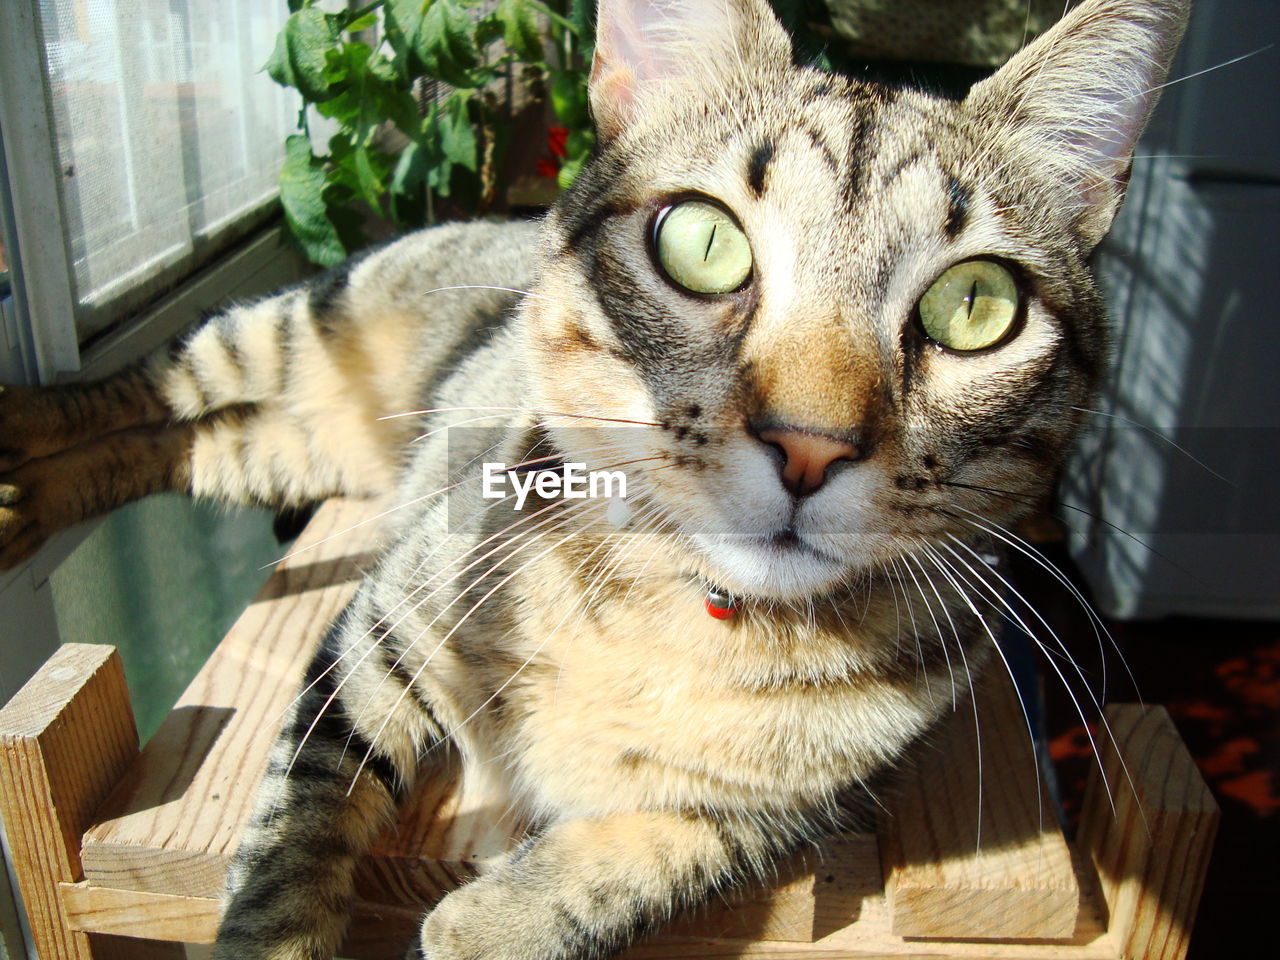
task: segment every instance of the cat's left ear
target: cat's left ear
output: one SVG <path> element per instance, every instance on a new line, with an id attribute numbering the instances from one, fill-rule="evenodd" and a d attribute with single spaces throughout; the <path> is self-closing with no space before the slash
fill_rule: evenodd
<path id="1" fill-rule="evenodd" d="M 989 78 L 974 86 L 964 106 L 1014 149 L 1047 168 L 1078 197 L 1077 231 L 1091 249 L 1106 233 L 1125 193 L 1135 145 L 1152 111 L 1186 25 L 1191 0 L 1086 0 Z"/>
<path id="2" fill-rule="evenodd" d="M 698 96 L 701 90 L 723 87 L 729 77 L 757 76 L 771 64 L 790 63 L 790 42 L 766 0 L 599 0 L 597 11 L 597 36 L 589 86 L 590 102 L 598 133 L 607 142 L 636 122 L 648 111 L 660 109 L 674 101 Z"/>

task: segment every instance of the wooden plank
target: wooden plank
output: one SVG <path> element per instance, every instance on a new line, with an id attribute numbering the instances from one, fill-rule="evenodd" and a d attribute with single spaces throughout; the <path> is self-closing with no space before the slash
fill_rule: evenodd
<path id="1" fill-rule="evenodd" d="M 110 646 L 70 644 L 62 646 L 0 712 L 0 808 L 35 947 L 45 960 L 129 955 L 127 945 L 112 939 L 90 937 L 69 927 L 58 891 L 59 883 L 80 879 L 79 839 L 93 812 L 138 752 L 137 735 L 119 656 Z M 174 958 L 181 948 L 158 944 L 155 949 L 140 948 L 133 956 Z"/>
<path id="2" fill-rule="evenodd" d="M 821 846 L 820 893 L 816 901 L 815 920 L 818 938 L 811 943 L 736 939 L 680 938 L 662 934 L 626 952 L 624 960 L 715 960 L 733 958 L 769 958 L 773 960 L 872 960 L 876 958 L 950 960 L 1116 960 L 1120 956 L 1098 923 L 1099 915 L 1087 886 L 1083 888 L 1082 909 L 1072 938 L 1064 942 L 964 942 L 906 939 L 892 931 L 892 912 L 880 881 L 880 855 L 874 836 L 851 835 Z"/>
<path id="3" fill-rule="evenodd" d="M 72 929 L 100 934 L 112 934 L 183 943 L 212 944 L 215 939 L 221 911 L 221 901 L 215 898 L 181 896 L 99 887 L 83 882 L 60 884 L 60 894 Z M 420 926 L 425 910 L 358 902 L 352 906 L 351 928 L 338 955 L 353 960 L 402 960 L 407 944 Z"/>
<path id="4" fill-rule="evenodd" d="M 825 885 L 835 879 L 826 869 L 829 861 L 838 856 L 840 844 L 866 842 L 867 837 L 833 838 L 822 845 L 821 851 L 809 851 L 793 857 L 779 867 L 777 879 L 770 884 L 752 884 L 737 892 L 730 892 L 686 918 L 678 921 L 666 931 L 666 935 L 680 938 L 760 940 L 795 942 L 812 942 L 821 935 L 816 922 L 817 906 Z"/>
<path id="5" fill-rule="evenodd" d="M 1073 935 L 1081 899 L 1071 856 L 1041 780 L 1018 696 L 1000 662 L 991 664 L 975 689 L 980 737 L 974 738 L 973 704 L 961 704 L 930 743 L 915 752 L 889 802 L 891 813 L 882 836 L 886 890 L 891 907 L 893 932 L 899 936 L 956 939 L 1067 939 Z"/>
<path id="6" fill-rule="evenodd" d="M 442 776 L 420 779 L 413 795 L 400 805 L 396 822 L 375 842 L 370 855 L 357 867 L 356 893 L 365 902 L 412 908 L 420 912 L 476 873 L 476 867 L 510 849 L 526 828 L 510 816 L 496 821 L 493 811 L 511 807 L 505 800 L 499 804 L 479 786 L 469 790 L 454 770 Z"/>
<path id="7" fill-rule="evenodd" d="M 891 933 L 891 915 L 879 880 L 880 860 L 875 836 L 849 835 L 824 843 L 813 857 L 818 892 L 812 912 L 815 942 L 792 942 L 758 937 L 760 916 L 734 919 L 721 908 L 708 908 L 626 953 L 629 960 L 709 960 L 713 958 L 756 957 L 786 960 L 870 960 L 874 958 L 928 958 L 932 960 L 1116 960 L 1120 956 L 1098 926 L 1098 912 L 1086 888 L 1085 908 L 1072 941 L 1052 944 L 964 943 L 907 940 Z M 151 929 L 155 920 L 143 908 L 158 910 L 187 942 L 211 942 L 217 923 L 217 900 L 171 897 L 126 891 L 79 888 L 63 888 L 65 900 L 75 905 L 75 924 L 92 929 L 124 930 L 126 917 L 132 912 Z M 354 960 L 402 960 L 405 945 L 416 935 L 423 911 L 419 908 L 360 902 L 354 906 L 352 924 L 339 955 Z"/>
<path id="8" fill-rule="evenodd" d="M 217 899 L 189 897 L 96 887 L 87 881 L 60 884 L 59 891 L 71 930 L 139 937 L 152 940 L 194 943 L 213 943 L 220 912 L 220 903 Z"/>
<path id="9" fill-rule="evenodd" d="M 1081 910 L 1069 940 L 1051 943 L 978 942 L 969 943 L 907 939 L 893 932 L 891 911 L 882 886 L 877 838 L 872 835 L 848 835 L 825 841 L 811 858 L 816 897 L 810 893 L 812 928 L 801 931 L 798 942 L 769 938 L 766 918 L 749 914 L 736 918 L 725 908 L 710 906 L 624 953 L 625 960 L 710 960 L 757 957 L 772 960 L 875 960 L 881 958 L 932 960 L 1117 960 L 1121 956 L 1101 926 L 1101 913 L 1091 888 L 1083 883 Z M 342 956 L 359 960 L 400 960 L 402 947 L 415 933 L 420 918 L 415 912 L 359 904 Z M 745 910 L 776 908 L 763 900 L 753 903 L 749 893 Z"/>
<path id="10" fill-rule="evenodd" d="M 1092 859 L 1109 916 L 1109 927 L 1124 956 L 1142 960 L 1180 960 L 1185 956 L 1219 818 L 1219 810 L 1163 707 L 1110 706 L 1104 711 L 1114 740 L 1100 731 L 1101 771 L 1094 769 L 1087 788 L 1080 833 L 1080 845 Z"/>

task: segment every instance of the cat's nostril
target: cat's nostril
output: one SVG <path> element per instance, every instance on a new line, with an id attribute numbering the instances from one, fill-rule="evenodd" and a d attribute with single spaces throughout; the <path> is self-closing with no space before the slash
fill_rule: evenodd
<path id="1" fill-rule="evenodd" d="M 813 493 L 821 487 L 825 480 L 827 468 L 838 460 L 854 461 L 861 458 L 862 453 L 855 445 L 835 438 L 794 429 L 772 428 L 759 431 L 758 436 L 761 441 L 782 450 L 784 461 L 781 470 L 781 480 L 785 488 L 795 496 L 800 497 Z"/>

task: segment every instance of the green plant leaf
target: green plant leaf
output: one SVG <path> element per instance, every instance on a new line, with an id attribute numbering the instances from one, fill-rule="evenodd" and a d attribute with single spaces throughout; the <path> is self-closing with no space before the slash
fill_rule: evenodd
<path id="1" fill-rule="evenodd" d="M 380 197 L 386 190 L 381 175 L 375 168 L 370 148 L 363 144 L 358 144 L 354 150 L 354 165 L 362 198 L 376 212 L 381 213 Z"/>
<path id="2" fill-rule="evenodd" d="M 561 189 L 568 189 L 573 183 L 581 169 L 584 159 L 580 157 L 565 160 L 557 174 L 557 182 Z"/>
<path id="3" fill-rule="evenodd" d="M 579 28 L 573 21 L 566 18 L 539 0 L 524 0 L 540 12 L 554 25 L 557 26 L 571 34 L 577 36 L 580 32 Z"/>
<path id="4" fill-rule="evenodd" d="M 309 6 L 289 16 L 283 31 L 289 66 L 295 85 L 307 99 L 317 103 L 334 95 L 327 69 L 329 65 L 329 54 L 337 49 L 339 38 L 337 18 Z"/>
<path id="5" fill-rule="evenodd" d="M 273 52 L 263 68 L 274 81 L 281 86 L 297 88 L 297 82 L 290 63 L 285 35 L 283 31 L 276 35 Z"/>
<path id="6" fill-rule="evenodd" d="M 369 29 L 376 24 L 378 20 L 376 12 L 369 12 L 360 17 L 353 20 L 346 24 L 344 29 L 349 32 L 354 33 Z"/>
<path id="7" fill-rule="evenodd" d="M 421 225 L 424 212 L 425 172 L 422 150 L 416 142 L 410 142 L 400 153 L 390 184 L 388 208 L 392 221 L 400 229 L 410 228 Z"/>
<path id="8" fill-rule="evenodd" d="M 588 99 L 585 76 L 580 70 L 559 70 L 554 72 L 550 88 L 550 98 L 553 110 L 560 122 L 571 128 L 582 128 L 589 125 L 589 114 Z"/>
<path id="9" fill-rule="evenodd" d="M 592 11 L 595 5 L 591 0 L 570 0 L 568 19 L 575 25 L 580 37 L 587 38 L 593 35 Z"/>
<path id="10" fill-rule="evenodd" d="M 387 59 L 362 42 L 354 41 L 345 44 L 331 58 L 334 70 L 340 70 L 345 79 L 342 91 L 329 100 L 317 105 L 316 109 L 321 115 L 337 120 L 357 144 L 368 144 L 383 121 L 390 120 L 408 136 L 415 137 L 419 130 L 418 110 L 407 82 L 401 80 Z"/>
<path id="11" fill-rule="evenodd" d="M 312 153 L 310 139 L 304 135 L 292 135 L 286 139 L 286 159 L 281 169 L 279 180 L 281 201 L 290 231 L 300 244 L 311 261 L 325 267 L 336 265 L 347 257 L 347 252 L 329 215 L 323 194 L 326 184 L 324 163 Z"/>
<path id="12" fill-rule="evenodd" d="M 525 62 L 536 63 L 541 62 L 545 56 L 543 39 L 534 9 L 524 0 L 500 0 L 495 13 L 503 28 L 502 35 L 508 48 Z"/>
<path id="13" fill-rule="evenodd" d="M 441 196 L 448 197 L 451 191 L 453 164 L 444 153 L 443 144 L 443 136 L 442 111 L 434 103 L 423 123 L 420 142 L 423 153 L 423 162 L 426 173 L 426 186 Z"/>
<path id="14" fill-rule="evenodd" d="M 413 94 L 412 83 L 401 79 L 393 64 L 377 50 L 371 53 L 367 62 L 368 76 L 366 90 L 367 97 L 374 105 L 381 120 L 389 120 L 407 136 L 414 137 L 419 133 L 421 119 L 417 102 Z"/>
<path id="15" fill-rule="evenodd" d="M 595 143 L 595 133 L 589 127 L 570 131 L 566 143 L 566 151 L 570 159 L 576 159 L 585 160 Z"/>
<path id="16" fill-rule="evenodd" d="M 477 47 L 482 50 L 494 41 L 503 36 L 504 26 L 497 14 L 493 13 L 481 18 L 476 24 L 474 38 Z"/>
<path id="17" fill-rule="evenodd" d="M 387 38 L 398 58 L 407 60 L 415 48 L 425 6 L 425 0 L 389 0 L 384 8 L 385 25 Z"/>
<path id="18" fill-rule="evenodd" d="M 400 153 L 391 179 L 390 190 L 393 199 L 412 194 L 421 187 L 425 179 L 425 153 L 418 141 L 410 141 Z"/>
<path id="19" fill-rule="evenodd" d="M 354 149 L 348 131 L 340 131 L 330 138 L 328 145 L 329 151 L 328 162 L 326 170 L 327 196 L 331 203 L 345 203 L 356 200 L 360 195 L 359 176 L 355 168 Z"/>
<path id="20" fill-rule="evenodd" d="M 429 0 L 430 4 L 423 19 L 416 39 L 415 48 L 418 57 L 429 75 L 456 87 L 471 87 L 479 85 L 477 79 L 471 72 L 480 63 L 480 56 L 472 35 L 473 24 L 469 16 L 450 0 Z"/>
<path id="21" fill-rule="evenodd" d="M 387 154 L 370 143 L 353 140 L 351 130 L 341 130 L 329 140 L 330 153 L 329 164 L 326 174 L 328 183 L 344 191 L 343 202 L 359 198 L 378 214 L 383 213 L 380 198 L 387 192 L 387 180 L 390 174 L 391 162 Z"/>
<path id="22" fill-rule="evenodd" d="M 470 98 L 466 91 L 455 91 L 445 103 L 439 118 L 441 148 L 444 157 L 452 163 L 463 167 L 474 172 L 478 165 L 478 144 L 475 130 L 472 124 L 468 102 Z"/>

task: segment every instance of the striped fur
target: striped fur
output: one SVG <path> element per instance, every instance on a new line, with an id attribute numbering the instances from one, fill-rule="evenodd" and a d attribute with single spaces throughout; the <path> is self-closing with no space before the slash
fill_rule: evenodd
<path id="1" fill-rule="evenodd" d="M 414 780 L 460 761 L 464 783 L 506 803 L 531 827 L 522 845 L 431 909 L 415 949 L 430 960 L 577 960 L 608 955 L 852 816 L 907 746 L 963 698 L 992 655 L 1004 591 L 979 549 L 1042 497 L 1102 370 L 1107 329 L 1086 260 L 1119 204 L 1130 153 L 1181 30 L 1185 2 L 1090 0 L 960 102 L 794 67 L 787 39 L 761 0 L 603 0 L 590 96 L 601 138 L 597 155 L 543 225 L 451 225 L 410 236 L 277 297 L 217 314 L 168 355 L 110 382 L 72 391 L 0 394 L 0 564 L 29 553 L 48 529 L 156 488 L 279 505 L 351 492 L 392 498 L 396 538 L 330 632 L 275 748 L 255 815 L 231 870 L 218 959 L 321 960 L 338 947 L 354 864 Z M 648 242 L 657 211 L 693 192 L 730 209 L 753 247 L 753 274 L 736 292 L 694 297 L 662 278 Z M 960 356 L 925 338 L 914 305 L 948 265 L 981 256 L 1015 269 L 1023 300 L 1016 331 L 1000 346 Z M 479 462 L 536 463 L 551 459 L 630 468 L 629 516 L 609 522 L 604 503 L 532 496 L 522 509 L 480 497 Z M 819 488 L 794 497 L 780 482 L 781 454 L 761 438 L 782 427 L 857 451 L 826 468 Z M 700 614 L 709 585 L 738 595 L 742 610 L 729 625 Z M 117 469 L 125 449 L 148 451 L 135 478 Z M 65 493 L 85 475 L 101 477 L 79 501 Z"/>

